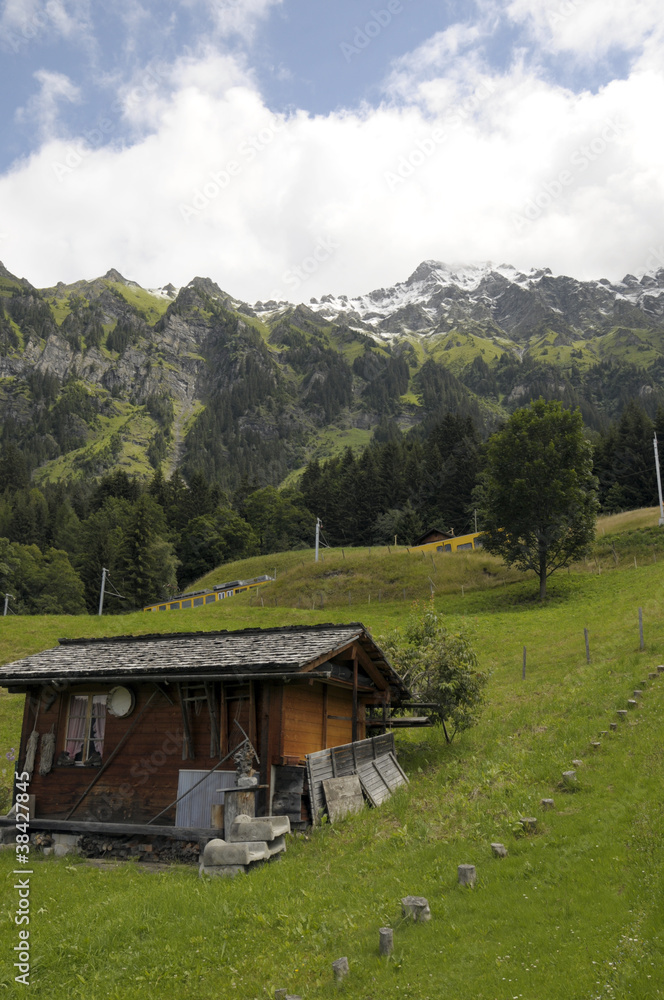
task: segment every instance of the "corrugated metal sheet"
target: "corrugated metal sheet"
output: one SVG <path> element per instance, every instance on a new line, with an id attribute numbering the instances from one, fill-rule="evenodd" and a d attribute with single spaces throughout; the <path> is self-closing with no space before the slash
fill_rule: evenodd
<path id="1" fill-rule="evenodd" d="M 209 828 L 211 824 L 211 806 L 224 803 L 224 792 L 217 790 L 235 787 L 236 779 L 236 771 L 179 770 L 178 798 L 190 790 L 202 778 L 207 774 L 208 778 L 177 804 L 175 825 L 179 827 L 192 828 Z"/>

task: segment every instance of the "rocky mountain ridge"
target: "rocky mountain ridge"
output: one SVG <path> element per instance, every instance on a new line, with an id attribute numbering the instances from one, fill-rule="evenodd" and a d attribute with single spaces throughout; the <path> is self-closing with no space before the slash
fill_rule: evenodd
<path id="1" fill-rule="evenodd" d="M 621 282 L 581 281 L 542 269 L 523 273 L 508 265 L 451 266 L 426 260 L 403 282 L 356 297 L 328 296 L 297 305 L 285 302 L 243 303 L 209 278 L 195 277 L 187 286 L 145 290 L 113 268 L 100 278 L 38 289 L 0 264 L 0 421 L 2 440 L 20 444 L 40 476 L 55 479 L 97 474 L 115 465 L 142 476 L 159 467 L 167 474 L 180 465 L 187 474 L 199 468 L 230 489 L 246 478 L 277 484 L 313 456 L 323 457 L 367 443 L 374 431 L 395 433 L 451 411 L 471 417 L 487 431 L 512 409 L 540 395 L 580 406 L 589 427 L 600 428 L 635 396 L 652 412 L 664 399 L 664 268 L 640 278 L 628 275 Z"/>

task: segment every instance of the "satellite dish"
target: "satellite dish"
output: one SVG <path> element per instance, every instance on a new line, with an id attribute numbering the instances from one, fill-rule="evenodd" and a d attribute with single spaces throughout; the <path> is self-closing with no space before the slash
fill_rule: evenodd
<path id="1" fill-rule="evenodd" d="M 128 688 L 121 686 L 117 686 L 112 688 L 108 695 L 106 704 L 108 710 L 111 715 L 121 718 L 129 716 L 135 708 L 135 697 L 133 692 Z"/>

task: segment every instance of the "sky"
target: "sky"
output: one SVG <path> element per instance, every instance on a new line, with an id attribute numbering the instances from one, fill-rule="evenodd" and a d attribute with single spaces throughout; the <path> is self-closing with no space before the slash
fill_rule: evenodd
<path id="1" fill-rule="evenodd" d="M 299 302 L 328 293 L 356 295 L 403 280 L 426 258 L 453 264 L 508 263 L 524 270 L 543 267 L 582 279 L 636 275 L 664 266 L 664 23 L 660 0 L 185 0 L 0 0 L 0 258 L 8 269 L 41 287 L 102 275 L 112 267 L 145 287 L 182 286 L 198 275 L 211 278 L 226 291 L 249 302 L 280 297 Z"/>

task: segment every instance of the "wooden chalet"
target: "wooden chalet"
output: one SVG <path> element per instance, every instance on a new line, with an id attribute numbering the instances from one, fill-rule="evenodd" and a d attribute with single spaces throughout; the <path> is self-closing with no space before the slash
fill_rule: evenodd
<path id="1" fill-rule="evenodd" d="M 211 827 L 210 810 L 219 800 L 220 789 L 235 787 L 234 750 L 248 737 L 258 759 L 252 763 L 259 781 L 256 806 L 257 815 L 279 814 L 297 775 L 302 799 L 301 820 L 308 820 L 305 755 L 366 739 L 368 713 L 374 718 L 370 735 L 377 731 L 376 722 L 409 695 L 404 685 L 362 623 L 65 640 L 55 648 L 0 667 L 0 685 L 26 696 L 17 770 L 32 769 L 30 785 L 36 820 L 135 825 L 158 821 L 159 825 L 181 828 Z"/>

